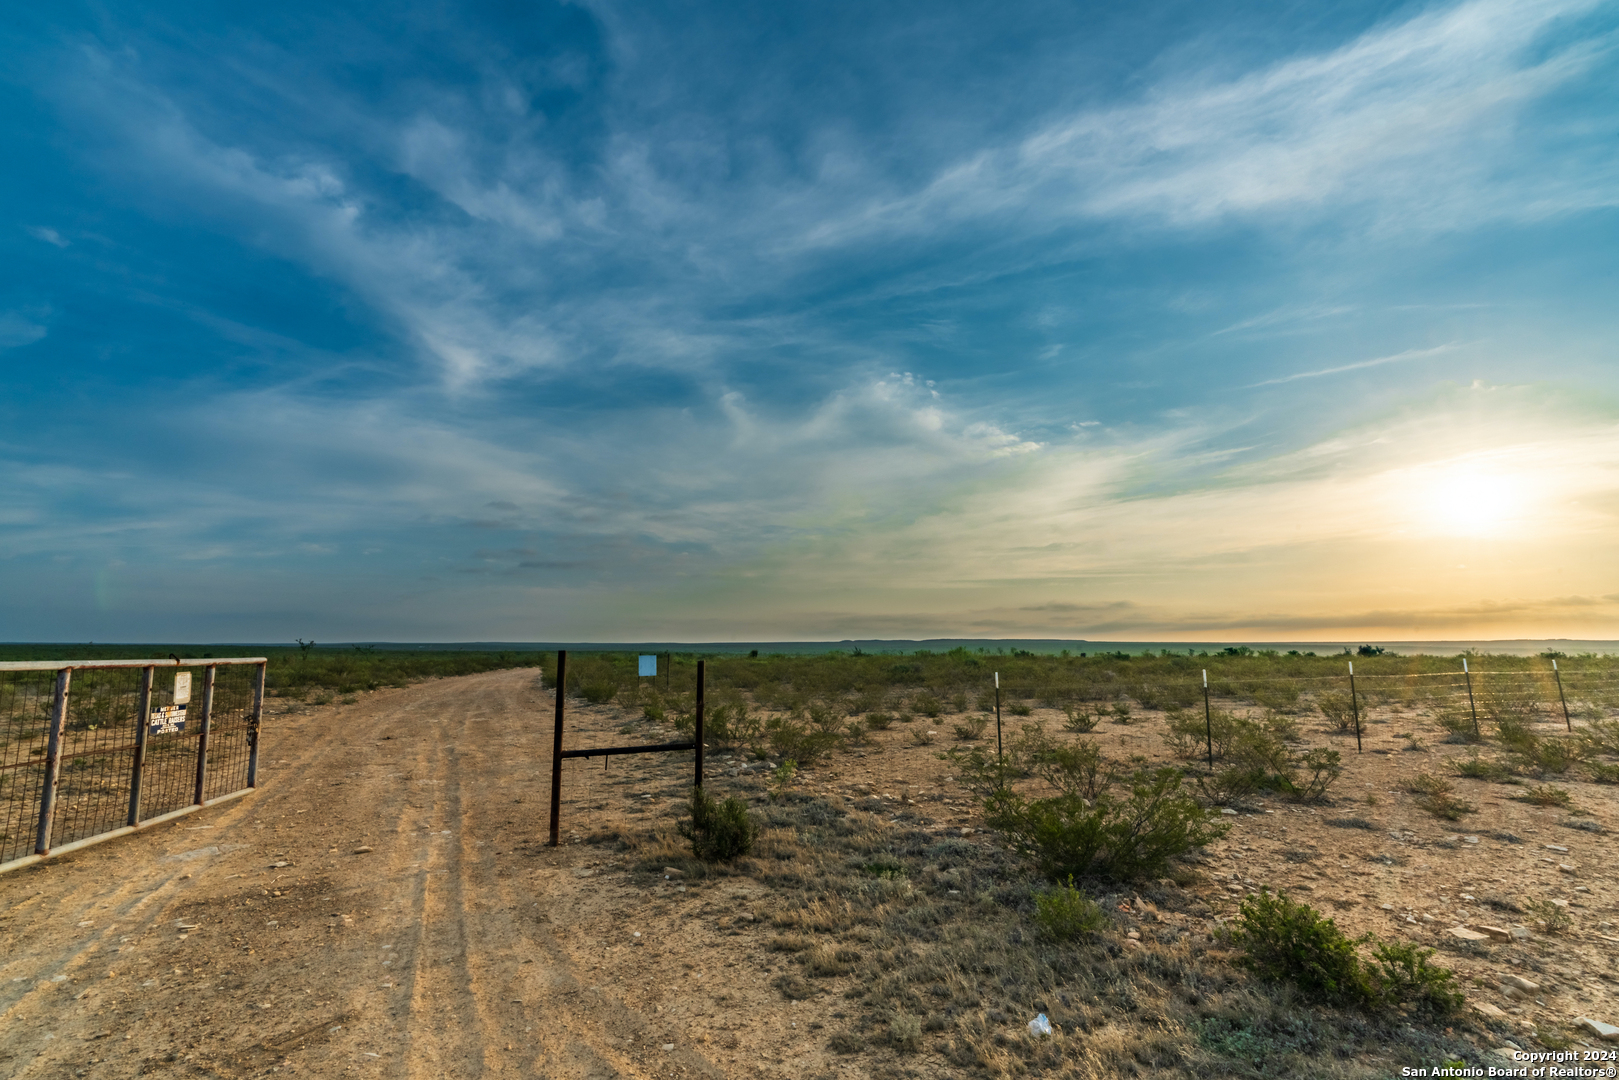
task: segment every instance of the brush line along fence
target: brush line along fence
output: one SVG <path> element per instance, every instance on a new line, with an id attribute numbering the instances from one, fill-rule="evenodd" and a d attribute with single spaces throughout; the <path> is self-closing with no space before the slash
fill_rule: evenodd
<path id="1" fill-rule="evenodd" d="M 155 825 L 245 794 L 255 789 L 267 659 L 254 658 L 0 662 L 0 873 Z M 201 668 L 200 685 L 192 689 L 192 668 Z"/>

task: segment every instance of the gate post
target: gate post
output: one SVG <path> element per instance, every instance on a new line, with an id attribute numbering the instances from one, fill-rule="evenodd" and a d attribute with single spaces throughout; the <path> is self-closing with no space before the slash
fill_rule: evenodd
<path id="1" fill-rule="evenodd" d="M 208 665 L 205 670 L 201 724 L 199 734 L 195 781 L 194 804 L 203 805 L 207 766 L 207 756 L 217 665 Z"/>
<path id="2" fill-rule="evenodd" d="M 267 662 L 257 665 L 254 687 L 253 707 L 247 736 L 250 750 L 248 764 L 247 787 L 255 789 L 259 755 L 259 741 L 266 684 Z"/>
<path id="3" fill-rule="evenodd" d="M 697 674 L 695 708 L 695 786 L 701 788 L 703 781 L 704 753 L 704 701 L 705 661 L 699 660 L 697 664 Z"/>
<path id="4" fill-rule="evenodd" d="M 558 650 L 556 672 L 553 756 L 550 803 L 550 828 L 549 847 L 559 847 L 560 790 L 565 700 L 565 682 L 566 650 Z"/>
<path id="5" fill-rule="evenodd" d="M 131 774 L 129 807 L 126 822 L 127 826 L 136 826 L 140 819 L 140 805 L 144 763 L 150 724 L 150 708 L 155 672 L 153 665 L 142 668 L 142 675 L 137 707 L 135 741 Z"/>
<path id="6" fill-rule="evenodd" d="M 35 853 L 41 855 L 49 854 L 60 768 L 60 759 L 67 712 L 72 669 L 64 668 L 59 671 L 55 689 L 51 725 L 49 731 Z"/>

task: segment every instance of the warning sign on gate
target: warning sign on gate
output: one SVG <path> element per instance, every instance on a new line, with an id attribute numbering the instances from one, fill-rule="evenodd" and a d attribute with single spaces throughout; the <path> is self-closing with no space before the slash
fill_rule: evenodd
<path id="1" fill-rule="evenodd" d="M 657 658 L 655 654 L 651 655 L 643 654 L 639 655 L 638 676 L 651 676 L 655 677 L 657 673 Z"/>
<path id="2" fill-rule="evenodd" d="M 152 708 L 150 719 L 149 735 L 162 735 L 183 733 L 185 727 L 187 704 L 172 705 Z"/>

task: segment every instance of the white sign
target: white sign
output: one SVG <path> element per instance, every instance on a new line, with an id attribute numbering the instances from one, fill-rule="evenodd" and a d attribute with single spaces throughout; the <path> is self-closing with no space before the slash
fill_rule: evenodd
<path id="1" fill-rule="evenodd" d="M 192 676 L 191 672 L 177 672 L 175 675 L 173 697 L 173 704 L 178 705 L 186 705 L 189 701 L 191 690 Z"/>
<path id="2" fill-rule="evenodd" d="M 651 676 L 655 677 L 657 673 L 657 658 L 655 654 L 649 655 L 643 654 L 638 657 L 638 676 Z"/>
<path id="3" fill-rule="evenodd" d="M 152 708 L 150 719 L 149 735 L 179 734 L 184 732 L 185 727 L 187 706 L 183 704 Z"/>

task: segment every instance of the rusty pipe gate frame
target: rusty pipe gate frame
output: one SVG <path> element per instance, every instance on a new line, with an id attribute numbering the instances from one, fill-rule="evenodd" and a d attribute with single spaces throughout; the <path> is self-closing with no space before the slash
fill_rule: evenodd
<path id="1" fill-rule="evenodd" d="M 694 736 L 692 741 L 633 746 L 585 748 L 566 751 L 562 750 L 565 706 L 566 649 L 557 652 L 552 772 L 550 798 L 550 829 L 548 846 L 557 847 L 560 841 L 560 797 L 562 760 L 569 758 L 611 757 L 620 755 L 695 750 L 694 786 L 701 788 L 703 781 L 704 749 L 703 741 L 704 717 L 705 661 L 697 661 Z"/>
<path id="2" fill-rule="evenodd" d="M 264 657 L 187 659 L 172 656 L 163 660 L 0 661 L 0 671 L 53 671 L 57 673 L 48 730 L 34 854 L 0 863 L 0 874 L 142 830 L 256 791 L 261 726 L 268 659 Z M 113 752 L 132 751 L 128 809 L 124 826 L 51 847 L 74 670 L 142 668 L 133 745 L 107 748 Z M 150 723 L 150 705 L 156 668 L 199 667 L 205 668 L 192 804 L 155 817 L 141 820 L 141 788 Z M 252 705 L 247 732 L 249 752 L 245 787 L 208 800 L 204 798 L 207 775 L 207 757 L 217 667 L 255 664 Z"/>

